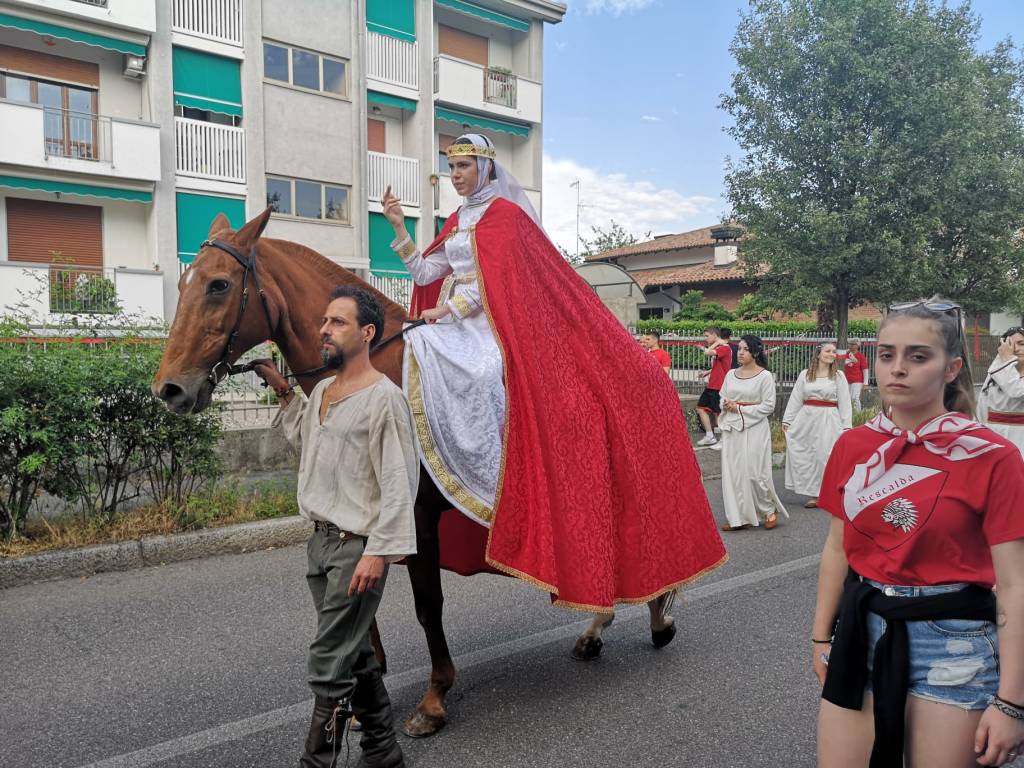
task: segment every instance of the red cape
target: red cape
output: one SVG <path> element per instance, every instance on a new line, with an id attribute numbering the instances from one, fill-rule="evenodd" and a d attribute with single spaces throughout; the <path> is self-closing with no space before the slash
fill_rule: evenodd
<path id="1" fill-rule="evenodd" d="M 727 557 L 710 508 L 675 388 L 654 359 L 642 349 L 519 206 L 497 198 L 475 227 L 474 237 L 481 294 L 504 359 L 507 407 L 503 469 L 485 554 L 486 563 L 498 571 L 521 578 L 551 592 L 555 604 L 587 610 L 607 610 L 618 602 L 646 602 L 721 565 Z M 459 514 L 442 533 L 442 557 L 463 573 L 479 570 L 470 564 L 486 530 Z M 436 303 L 441 282 L 414 290 L 413 313 Z M 453 214 L 426 254 L 445 240 L 458 218 Z"/>

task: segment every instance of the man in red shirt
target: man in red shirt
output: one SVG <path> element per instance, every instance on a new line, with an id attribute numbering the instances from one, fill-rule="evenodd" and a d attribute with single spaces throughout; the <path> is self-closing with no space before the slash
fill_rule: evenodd
<path id="1" fill-rule="evenodd" d="M 715 434 L 716 419 L 721 410 L 719 392 L 724 382 L 725 376 L 732 366 L 732 352 L 727 341 L 721 338 L 719 326 L 710 326 L 703 332 L 708 346 L 703 349 L 704 354 L 712 359 L 710 370 L 701 372 L 700 379 L 707 379 L 706 386 L 698 401 L 697 410 L 705 435 L 697 444 L 703 446 L 715 445 L 717 441 Z"/>
<path id="2" fill-rule="evenodd" d="M 670 370 L 672 363 L 670 355 L 665 350 L 660 347 L 660 332 L 651 330 L 642 334 L 639 339 L 641 346 L 648 350 L 654 358 L 663 369 L 667 375 L 671 376 Z"/>
<path id="3" fill-rule="evenodd" d="M 848 352 L 837 355 L 837 359 L 843 362 L 844 368 L 844 374 L 850 388 L 852 405 L 855 410 L 862 410 L 860 397 L 863 387 L 870 381 L 869 365 L 867 359 L 860 351 L 860 343 L 852 339 L 848 345 Z"/>

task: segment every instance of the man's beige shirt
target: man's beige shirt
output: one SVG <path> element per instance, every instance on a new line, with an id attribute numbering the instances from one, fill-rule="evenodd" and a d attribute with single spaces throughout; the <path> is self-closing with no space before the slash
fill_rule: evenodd
<path id="1" fill-rule="evenodd" d="M 308 399 L 300 392 L 278 414 L 275 423 L 281 425 L 288 440 L 301 453 L 298 480 L 298 502 L 301 515 L 311 520 L 331 523 L 343 530 L 367 537 L 364 554 L 386 556 L 389 562 L 417 552 L 413 508 L 419 477 L 419 465 L 411 414 L 403 391 L 386 378 L 328 405 L 323 425 L 319 423 L 320 408 L 325 390 L 334 379 L 330 377 L 319 382 Z"/>

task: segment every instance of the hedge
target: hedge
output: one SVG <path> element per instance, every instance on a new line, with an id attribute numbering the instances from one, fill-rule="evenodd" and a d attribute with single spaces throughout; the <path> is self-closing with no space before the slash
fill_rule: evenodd
<path id="1" fill-rule="evenodd" d="M 734 340 L 745 334 L 752 334 L 764 337 L 779 335 L 804 335 L 810 337 L 820 337 L 815 321 L 777 321 L 765 322 L 737 320 L 714 323 L 703 320 L 686 320 L 676 321 L 654 320 L 643 320 L 636 324 L 637 332 L 655 330 L 665 333 L 673 333 L 683 336 L 700 336 L 709 325 L 717 324 L 730 328 Z M 878 322 L 871 320 L 850 320 L 847 333 L 851 337 L 863 337 L 872 338 L 877 335 Z"/>

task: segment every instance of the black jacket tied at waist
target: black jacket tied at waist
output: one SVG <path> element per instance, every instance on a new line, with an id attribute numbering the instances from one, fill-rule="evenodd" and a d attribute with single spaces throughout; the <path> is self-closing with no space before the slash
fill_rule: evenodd
<path id="1" fill-rule="evenodd" d="M 867 658 L 868 644 L 867 615 L 871 611 L 886 620 L 886 629 L 876 645 L 871 679 L 874 703 L 875 740 L 869 768 L 902 768 L 905 712 L 909 673 L 909 653 L 906 621 L 929 621 L 954 619 L 996 621 L 996 599 L 992 590 L 973 585 L 954 592 L 916 597 L 886 596 L 881 590 L 862 580 L 851 570 L 841 599 L 838 623 L 830 655 L 827 675 L 822 694 L 824 699 L 846 709 L 861 710 L 867 681 Z"/>

